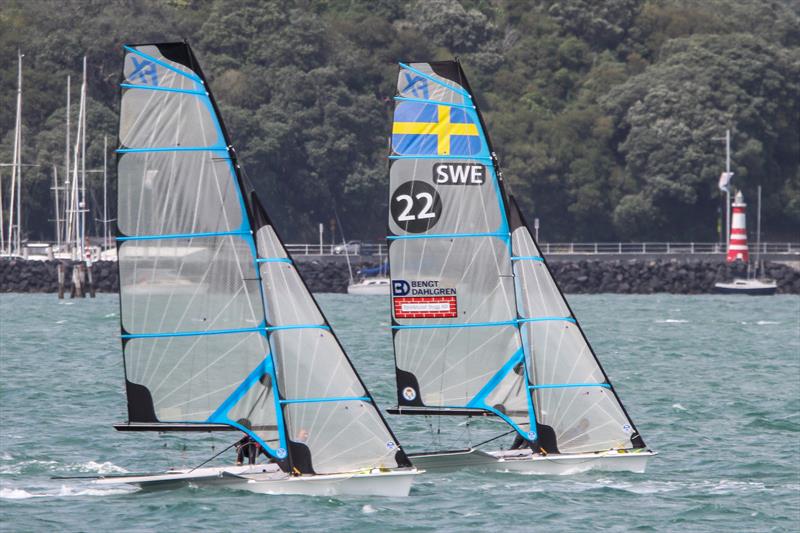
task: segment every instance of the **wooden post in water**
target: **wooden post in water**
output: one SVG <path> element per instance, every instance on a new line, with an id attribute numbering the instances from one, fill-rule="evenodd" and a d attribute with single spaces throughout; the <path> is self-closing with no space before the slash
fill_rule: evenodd
<path id="1" fill-rule="evenodd" d="M 93 281 L 93 267 L 91 263 L 86 264 L 86 269 L 88 281 L 88 285 L 89 293 L 91 298 L 95 298 L 96 294 L 95 287 Z"/>
<path id="2" fill-rule="evenodd" d="M 59 261 L 57 267 L 58 289 L 58 299 L 64 299 L 64 293 L 65 289 L 64 285 L 65 281 L 65 270 L 63 262 Z"/>
<path id="3" fill-rule="evenodd" d="M 83 291 L 82 280 L 82 263 L 77 263 L 73 265 L 72 276 L 72 284 L 71 299 L 76 297 L 80 298 L 84 297 Z"/>

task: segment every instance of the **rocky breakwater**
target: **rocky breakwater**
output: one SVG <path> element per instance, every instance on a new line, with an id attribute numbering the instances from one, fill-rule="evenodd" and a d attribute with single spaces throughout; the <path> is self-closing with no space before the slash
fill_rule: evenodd
<path id="1" fill-rule="evenodd" d="M 577 261 L 559 258 L 548 262 L 564 293 L 616 293 L 645 294 L 654 293 L 701 294 L 713 292 L 714 283 L 746 276 L 746 267 L 740 263 L 731 265 L 717 261 L 667 260 L 583 260 Z M 57 261 L 27 261 L 19 259 L 0 259 L 0 292 L 54 293 L 58 291 Z M 311 292 L 345 292 L 350 279 L 346 263 L 320 260 L 297 262 L 298 267 Z M 783 264 L 771 262 L 766 264 L 766 275 L 778 281 L 778 293 L 800 294 L 800 272 Z M 118 292 L 117 266 L 115 262 L 102 261 L 92 264 L 92 273 L 95 289 L 99 292 Z M 73 265 L 65 261 L 65 291 L 70 292 Z M 363 267 L 376 267 L 377 262 L 359 262 L 353 264 L 354 272 Z"/>
<path id="2" fill-rule="evenodd" d="M 747 273 L 746 265 L 739 263 L 730 264 L 720 261 L 672 260 L 583 260 L 579 261 L 559 260 L 549 262 L 555 278 L 565 293 L 618 293 L 647 294 L 654 293 L 697 294 L 714 293 L 714 283 L 731 281 L 736 277 L 746 277 Z M 800 271 L 780 263 L 766 263 L 765 268 L 765 276 L 777 280 L 779 293 L 800 294 Z"/>
<path id="3" fill-rule="evenodd" d="M 61 262 L 64 266 L 64 276 L 65 290 L 68 295 L 72 285 L 74 263 L 70 261 L 30 261 L 22 259 L 0 259 L 0 292 L 43 293 L 58 293 L 58 266 Z M 92 264 L 92 279 L 96 292 L 117 292 L 119 287 L 116 262 L 108 261 L 100 261 Z"/>

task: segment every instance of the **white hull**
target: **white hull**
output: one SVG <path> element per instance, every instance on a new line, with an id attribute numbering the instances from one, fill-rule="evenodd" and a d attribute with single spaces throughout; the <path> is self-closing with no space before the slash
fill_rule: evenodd
<path id="1" fill-rule="evenodd" d="M 625 471 L 637 473 L 645 473 L 648 458 L 655 456 L 656 452 L 648 450 L 628 452 L 611 451 L 592 453 L 568 454 L 553 454 L 547 455 L 533 454 L 531 450 L 503 450 L 487 452 L 472 449 L 463 451 L 419 454 L 412 454 L 411 459 L 416 466 L 432 472 L 454 471 L 466 468 L 485 471 L 516 472 L 543 475 L 569 475 L 591 470 L 614 471 Z"/>
<path id="2" fill-rule="evenodd" d="M 734 279 L 734 281 L 729 283 L 720 282 L 715 284 L 715 291 L 719 293 L 729 294 L 764 295 L 770 295 L 775 294 L 777 287 L 776 281 L 771 280 L 749 279 Z"/>
<path id="3" fill-rule="evenodd" d="M 367 278 L 359 282 L 348 285 L 347 293 L 353 295 L 377 295 L 388 296 L 390 291 L 389 292 L 390 283 L 388 278 Z"/>
<path id="4" fill-rule="evenodd" d="M 378 470 L 363 472 L 336 474 L 324 474 L 304 476 L 290 476 L 283 472 L 274 464 L 264 465 L 216 467 L 201 468 L 193 470 L 173 470 L 159 474 L 129 475 L 97 478 L 93 483 L 102 485 L 123 484 L 132 484 L 151 489 L 158 488 L 165 489 L 188 485 L 200 487 L 217 486 L 266 494 L 281 494 L 327 496 L 335 496 L 340 495 L 402 497 L 408 496 L 414 477 L 423 471 L 414 469 L 382 471 Z"/>
<path id="5" fill-rule="evenodd" d="M 649 458 L 658 454 L 649 450 L 644 450 L 636 452 L 623 452 L 615 450 L 604 452 L 569 454 L 552 454 L 546 455 L 534 454 L 529 450 L 493 451 L 489 453 L 498 458 L 498 462 L 492 465 L 496 471 L 504 471 L 543 475 L 569 475 L 585 472 L 590 470 L 613 471 L 624 471 L 636 473 L 644 473 Z"/>
<path id="6" fill-rule="evenodd" d="M 246 482 L 233 484 L 231 488 L 266 494 L 285 494 L 323 496 L 363 496 L 404 497 L 408 496 L 415 475 L 423 472 L 419 470 L 412 469 L 381 472 L 371 472 L 347 474 L 337 474 L 291 477 L 278 480 L 267 479 L 254 476 Z"/>

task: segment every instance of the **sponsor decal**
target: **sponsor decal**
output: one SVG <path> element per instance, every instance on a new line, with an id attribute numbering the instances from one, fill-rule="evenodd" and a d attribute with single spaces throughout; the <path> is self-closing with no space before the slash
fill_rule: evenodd
<path id="1" fill-rule="evenodd" d="M 393 304 L 395 317 L 399 319 L 404 318 L 455 318 L 458 316 L 457 309 L 457 300 L 456 296 L 442 296 L 422 297 L 408 296 L 406 297 L 393 297 Z"/>
<path id="2" fill-rule="evenodd" d="M 386 444 L 387 449 L 389 450 L 393 450 L 395 447 L 395 443 L 391 441 L 388 441 Z"/>
<path id="3" fill-rule="evenodd" d="M 622 426 L 622 428 L 625 433 L 629 433 L 632 431 L 632 427 L 628 424 L 626 424 Z"/>
<path id="4" fill-rule="evenodd" d="M 276 454 L 278 458 L 282 459 L 287 457 L 287 453 L 285 449 L 283 448 L 279 448 L 276 450 Z"/>
<path id="5" fill-rule="evenodd" d="M 527 436 L 528 438 L 528 440 L 532 441 L 536 439 L 537 436 L 536 433 L 532 432 L 528 432 Z"/>
<path id="6" fill-rule="evenodd" d="M 433 167 L 433 182 L 439 185 L 481 185 L 485 183 L 486 175 L 486 168 L 483 164 L 469 163 L 436 163 Z"/>
<path id="7" fill-rule="evenodd" d="M 404 398 L 408 401 L 413 401 L 417 396 L 417 394 L 413 387 L 405 387 L 402 392 L 403 398 Z"/>
<path id="8" fill-rule="evenodd" d="M 411 281 L 401 280 L 392 280 L 393 296 L 456 296 L 457 292 L 455 288 L 449 287 L 441 287 L 439 280 L 415 280 Z"/>
<path id="9" fill-rule="evenodd" d="M 427 231 L 439 221 L 442 211 L 442 201 L 436 190 L 431 184 L 422 181 L 412 180 L 403 183 L 393 192 L 390 203 L 390 213 L 395 223 L 403 230 L 410 233 L 422 233 Z"/>
<path id="10" fill-rule="evenodd" d="M 409 294 L 410 290 L 410 285 L 407 281 L 403 280 L 392 280 L 392 290 L 394 296 L 405 296 Z"/>

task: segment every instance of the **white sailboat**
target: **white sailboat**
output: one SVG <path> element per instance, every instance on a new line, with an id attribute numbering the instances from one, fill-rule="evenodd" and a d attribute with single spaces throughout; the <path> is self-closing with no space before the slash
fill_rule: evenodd
<path id="1" fill-rule="evenodd" d="M 760 243 L 761 225 L 761 186 L 758 186 L 757 228 L 756 254 L 754 263 L 752 267 L 748 260 L 747 278 L 735 278 L 730 282 L 719 282 L 715 283 L 715 292 L 722 294 L 737 294 L 758 296 L 769 295 L 774 295 L 777 290 L 777 285 L 776 281 L 765 277 L 763 273 L 763 264 L 760 260 L 761 242 Z M 741 207 L 742 212 L 733 216 L 742 218 L 738 222 L 744 229 L 744 207 Z M 744 206 L 741 190 L 736 194 L 736 201 L 739 205 Z"/>
<path id="2" fill-rule="evenodd" d="M 400 64 L 392 137 L 390 182 L 389 250 L 392 284 L 392 328 L 395 352 L 398 407 L 389 411 L 394 414 L 435 416 L 490 417 L 501 420 L 518 436 L 519 449 L 486 451 L 471 449 L 410 455 L 415 464 L 424 469 L 473 467 L 544 474 L 566 474 L 593 468 L 642 472 L 652 455 L 628 415 L 552 275 L 515 202 L 507 192 L 479 111 L 460 64 L 456 60 L 431 63 Z"/>
<path id="3" fill-rule="evenodd" d="M 363 268 L 358 272 L 359 278 L 357 281 L 351 281 L 347 289 L 348 294 L 355 295 L 388 296 L 390 293 L 390 280 L 388 274 L 388 262 L 384 262 L 376 267 L 370 268 Z"/>
<path id="4" fill-rule="evenodd" d="M 417 470 L 410 463 L 296 269 L 252 188 L 244 183 L 234 151 L 209 88 L 189 46 L 185 42 L 125 46 L 118 156 L 118 245 L 122 339 L 129 421 L 114 427 L 124 431 L 234 431 L 246 434 L 265 450 L 271 462 L 261 465 L 175 469 L 157 474 L 110 476 L 94 481 L 101 484 L 128 483 L 149 486 L 191 482 L 196 485 L 219 484 L 259 493 L 332 495 L 339 494 L 406 496 Z"/>

